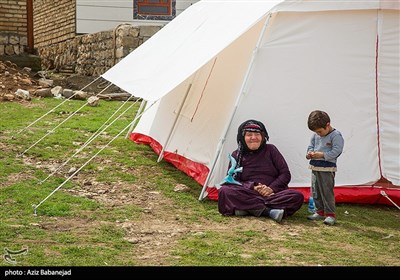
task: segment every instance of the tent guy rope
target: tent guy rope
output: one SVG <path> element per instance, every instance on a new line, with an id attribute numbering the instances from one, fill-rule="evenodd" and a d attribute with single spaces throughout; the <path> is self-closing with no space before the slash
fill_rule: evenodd
<path id="1" fill-rule="evenodd" d="M 50 130 L 43 136 L 29 147 L 26 149 L 21 153 L 17 156 L 22 156 L 28 151 L 35 146 L 45 138 L 49 135 L 55 132 L 55 130 L 63 124 L 70 119 L 75 115 L 82 109 L 90 103 L 87 102 L 79 108 L 74 112 L 52 129 Z M 111 82 L 109 85 L 96 95 L 97 96 L 107 89 L 107 88 L 111 86 Z"/>
<path id="2" fill-rule="evenodd" d="M 57 191 L 63 186 L 81 170 L 89 163 L 101 152 L 107 147 L 116 139 L 126 130 L 131 126 L 131 123 L 135 122 L 139 118 L 149 109 L 157 102 L 155 100 L 154 102 L 139 115 L 138 115 L 123 129 L 115 136 L 103 147 L 97 152 L 88 160 L 72 174 L 62 183 L 50 193 L 50 194 L 37 204 L 32 204 L 32 206 L 34 210 L 34 215 L 37 215 L 37 208 L 40 206 L 48 199 Z"/>
<path id="3" fill-rule="evenodd" d="M 117 120 L 123 115 L 137 103 L 139 99 L 137 100 L 133 103 L 126 109 L 116 118 L 110 123 L 108 125 L 104 126 L 104 124 L 108 122 L 133 96 L 132 96 L 126 100 L 110 117 L 91 137 L 89 137 L 87 141 L 72 155 L 65 161 L 60 165 L 50 174 L 44 179 L 40 182 L 40 184 L 44 183 L 46 180 L 52 176 L 63 167 L 73 158 L 85 148 L 94 140 L 99 136 Z"/>
<path id="4" fill-rule="evenodd" d="M 21 133 L 33 125 L 46 116 L 62 105 L 66 102 L 74 97 L 77 93 L 77 92 L 66 99 L 62 102 L 46 113 L 24 128 L 20 130 L 17 134 L 17 135 Z M 80 91 L 82 91 L 96 81 L 101 77 L 99 76 L 90 83 L 83 87 Z"/>
<path id="5" fill-rule="evenodd" d="M 387 195 L 385 191 L 381 191 L 380 194 L 385 197 L 395 206 L 400 210 L 400 207 Z"/>

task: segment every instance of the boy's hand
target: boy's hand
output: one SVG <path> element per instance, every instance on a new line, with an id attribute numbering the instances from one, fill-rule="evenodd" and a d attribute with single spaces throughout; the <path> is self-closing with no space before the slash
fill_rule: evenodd
<path id="1" fill-rule="evenodd" d="M 306 159 L 311 159 L 315 157 L 315 152 L 310 151 L 310 153 L 309 151 L 306 155 Z"/>
<path id="2" fill-rule="evenodd" d="M 324 153 L 322 152 L 308 152 L 306 156 L 307 159 L 313 159 L 324 158 Z"/>

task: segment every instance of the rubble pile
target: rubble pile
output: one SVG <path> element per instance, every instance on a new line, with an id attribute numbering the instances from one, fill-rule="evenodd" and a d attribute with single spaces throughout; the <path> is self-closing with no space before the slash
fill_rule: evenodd
<path id="1" fill-rule="evenodd" d="M 9 61 L 0 61 L 0 101 L 19 101 L 30 100 L 34 97 L 40 98 L 45 97 L 50 97 L 62 99 L 67 98 L 86 100 L 91 97 L 89 104 L 91 106 L 97 106 L 99 102 L 95 99 L 114 100 L 118 100 L 122 101 L 127 100 L 135 101 L 137 98 L 132 98 L 131 94 L 125 92 L 115 86 L 109 86 L 110 83 L 101 78 L 86 76 L 74 75 L 62 76 L 41 71 L 34 73 L 27 67 L 21 69 L 15 64 Z"/>
<path id="2" fill-rule="evenodd" d="M 17 93 L 18 89 L 34 93 L 37 90 L 42 88 L 37 79 L 34 78 L 34 75 L 29 68 L 19 69 L 17 65 L 9 61 L 0 61 L 0 101 L 11 101 L 20 99 L 24 99 L 22 92 Z"/>

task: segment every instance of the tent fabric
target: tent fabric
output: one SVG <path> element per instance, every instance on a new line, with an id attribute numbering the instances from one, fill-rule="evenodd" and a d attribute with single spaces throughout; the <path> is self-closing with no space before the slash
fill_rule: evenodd
<path id="1" fill-rule="evenodd" d="M 171 91 L 182 81 L 186 79 L 216 55 L 234 40 L 246 31 L 261 18 L 265 16 L 265 12 L 283 0 L 257 1 L 226 1 L 222 0 L 214 1 L 208 1 L 202 0 L 192 5 L 164 27 L 145 42 L 117 64 L 102 75 L 103 78 L 112 82 L 128 92 L 143 99 L 153 101 L 157 100 Z"/>
<path id="2" fill-rule="evenodd" d="M 393 206 L 394 204 L 400 207 L 400 188 L 396 188 L 387 182 L 382 185 L 362 186 L 343 186 L 334 188 L 335 197 L 336 203 L 348 203 L 371 204 L 379 204 Z M 166 152 L 164 158 L 167 161 L 196 180 L 198 182 L 204 182 L 209 171 L 208 168 L 201 164 L 188 160 L 188 159 L 174 153 Z M 130 137 L 131 140 L 139 144 L 144 144 L 149 145 L 158 155 L 162 150 L 162 146 L 152 138 L 142 134 L 136 133 L 132 133 Z M 208 198 L 211 200 L 218 200 L 218 192 L 216 188 L 212 187 L 207 187 Z M 304 194 L 304 202 L 308 202 L 308 198 L 310 197 L 310 186 L 305 187 L 297 187 L 295 188 Z M 381 193 L 384 192 L 390 199 Z"/>
<path id="3" fill-rule="evenodd" d="M 305 153 L 311 134 L 306 123 L 309 112 L 316 109 L 327 111 L 331 117 L 331 125 L 341 131 L 345 139 L 344 151 L 338 161 L 335 192 L 344 189 L 345 198 L 338 197 L 338 201 L 355 200 L 365 192 L 375 196 L 375 184 L 383 178 L 400 190 L 400 43 L 399 5 L 390 0 L 380 1 L 198 1 L 151 38 L 102 76 L 134 95 L 155 103 L 147 107 L 130 138 L 138 143 L 148 143 L 159 154 L 192 177 L 206 188 L 205 194 L 211 199 L 217 199 L 217 192 L 214 187 L 225 175 L 229 161 L 227 157 L 236 147 L 236 133 L 238 125 L 247 119 L 258 119 L 266 125 L 271 141 L 285 156 L 292 174 L 291 187 L 307 190 L 310 185 L 310 173 Z M 386 204 L 385 199 L 362 200 Z"/>
<path id="4" fill-rule="evenodd" d="M 334 0 L 336 1 L 328 0 L 310 0 L 304 1 L 286 1 L 278 6 L 274 11 L 299 12 L 325 11 L 364 10 L 370 9 L 372 10 L 385 9 L 400 10 L 400 2 L 396 0 Z"/>

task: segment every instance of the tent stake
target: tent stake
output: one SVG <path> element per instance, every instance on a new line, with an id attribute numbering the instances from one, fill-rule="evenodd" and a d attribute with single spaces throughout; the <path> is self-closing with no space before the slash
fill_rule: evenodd
<path id="1" fill-rule="evenodd" d="M 393 204 L 400 210 L 400 207 L 391 199 L 389 197 L 386 193 L 385 191 L 381 191 L 381 193 L 380 191 L 381 195 L 385 197 Z"/>

